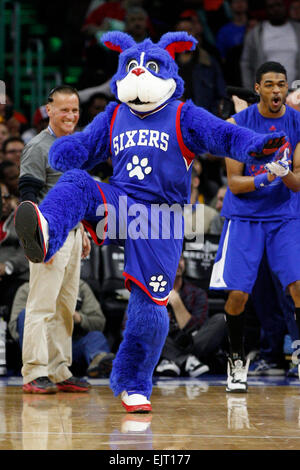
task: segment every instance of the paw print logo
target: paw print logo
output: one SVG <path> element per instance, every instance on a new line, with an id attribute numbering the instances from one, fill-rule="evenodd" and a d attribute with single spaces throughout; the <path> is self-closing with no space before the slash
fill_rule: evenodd
<path id="1" fill-rule="evenodd" d="M 146 177 L 144 176 L 147 175 L 152 172 L 152 167 L 148 166 L 148 159 L 146 158 L 139 160 L 139 157 L 135 154 L 132 159 L 132 162 L 129 162 L 126 167 L 129 172 L 129 177 L 131 178 L 135 176 L 140 180 L 142 180 Z"/>
<path id="2" fill-rule="evenodd" d="M 158 275 L 160 276 L 153 276 L 151 277 L 151 281 L 149 284 L 152 288 L 154 292 L 164 292 L 165 290 L 165 286 L 167 285 L 167 281 L 163 280 L 163 275 Z"/>

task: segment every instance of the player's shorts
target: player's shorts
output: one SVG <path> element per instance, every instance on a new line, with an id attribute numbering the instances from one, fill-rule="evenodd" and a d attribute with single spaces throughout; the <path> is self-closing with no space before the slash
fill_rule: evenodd
<path id="1" fill-rule="evenodd" d="M 98 207 L 93 209 L 95 216 L 90 209 L 83 222 L 97 244 L 113 243 L 124 247 L 125 261 L 124 271 L 125 285 L 129 290 L 131 282 L 136 283 L 156 303 L 160 305 L 166 305 L 174 283 L 177 269 L 182 250 L 184 229 L 182 211 L 177 211 L 173 212 L 168 205 L 152 205 L 146 202 L 141 203 L 126 195 L 118 188 L 109 184 L 96 182 L 99 192 Z"/>
<path id="2" fill-rule="evenodd" d="M 210 281 L 210 289 L 219 290 L 238 290 L 250 294 L 256 280 L 261 260 L 265 249 L 268 264 L 270 268 L 279 279 L 284 289 L 290 284 L 300 279 L 300 219 L 293 219 L 282 221 L 254 221 L 238 219 L 225 220 L 224 226 Z"/>

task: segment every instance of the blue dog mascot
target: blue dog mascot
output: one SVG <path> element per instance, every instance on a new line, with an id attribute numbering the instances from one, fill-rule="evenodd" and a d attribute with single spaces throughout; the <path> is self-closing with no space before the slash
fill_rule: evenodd
<path id="1" fill-rule="evenodd" d="M 15 214 L 15 226 L 27 257 L 33 262 L 47 262 L 63 244 L 69 232 L 81 220 L 97 244 L 112 242 L 123 246 L 125 251 L 125 285 L 131 292 L 128 308 L 128 316 L 124 336 L 113 364 L 110 383 L 115 396 L 121 394 L 122 404 L 128 412 L 150 412 L 151 408 L 152 377 L 168 332 L 169 322 L 166 305 L 172 288 L 182 248 L 183 236 L 174 236 L 176 225 L 175 217 L 169 217 L 170 237 L 162 237 L 162 223 L 160 218 L 151 224 L 154 207 L 167 216 L 170 207 L 175 204 L 182 207 L 189 202 L 193 156 L 204 152 L 230 157 L 244 163 L 248 161 L 264 163 L 271 160 L 273 154 L 285 141 L 283 134 L 259 134 L 224 121 L 188 101 L 184 103 L 179 100 L 183 93 L 184 86 L 174 59 L 175 53 L 195 49 L 196 40 L 184 32 L 164 34 L 156 45 L 149 38 L 138 44 L 127 34 L 120 32 L 107 32 L 101 40 L 109 48 L 120 52 L 118 69 L 111 82 L 111 87 L 119 102 L 111 102 L 82 132 L 56 139 L 50 150 L 49 159 L 51 166 L 64 174 L 38 207 L 28 200 L 20 204 Z M 110 157 L 112 158 L 113 174 L 109 183 L 98 182 L 86 172 Z M 138 207 L 140 232 L 137 237 L 134 229 Z M 121 225 L 126 228 L 121 238 L 119 229 Z M 115 224 L 118 230 L 109 230 Z"/>

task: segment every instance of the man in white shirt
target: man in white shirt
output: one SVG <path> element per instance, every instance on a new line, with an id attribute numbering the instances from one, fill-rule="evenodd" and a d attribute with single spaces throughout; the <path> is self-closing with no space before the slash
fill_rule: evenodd
<path id="1" fill-rule="evenodd" d="M 296 79 L 300 77 L 300 24 L 288 19 L 285 4 L 283 0 L 265 0 L 266 5 L 267 19 L 248 32 L 246 36 L 241 61 L 241 69 L 243 85 L 248 88 L 252 88 L 252 84 L 254 83 L 255 71 L 261 64 L 267 61 L 274 61 L 279 62 L 284 66 L 287 71 L 288 82 L 291 83 Z"/>

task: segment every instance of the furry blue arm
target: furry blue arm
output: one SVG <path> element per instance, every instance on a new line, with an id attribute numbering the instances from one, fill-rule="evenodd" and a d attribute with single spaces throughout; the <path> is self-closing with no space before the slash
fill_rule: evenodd
<path id="1" fill-rule="evenodd" d="M 55 169 L 62 172 L 75 168 L 88 170 L 93 168 L 99 163 L 106 160 L 110 154 L 110 124 L 113 112 L 118 103 L 115 102 L 108 104 L 104 112 L 98 114 L 88 126 L 81 132 L 76 132 L 71 135 L 58 138 L 52 145 L 49 152 L 49 164 Z"/>
<path id="2" fill-rule="evenodd" d="M 181 116 L 181 127 L 182 135 L 185 145 L 193 152 L 197 154 L 207 152 L 220 156 L 227 156 L 243 163 L 262 164 L 272 160 L 274 156 L 274 152 L 285 142 L 279 138 L 284 137 L 284 133 L 279 132 L 268 134 L 260 134 L 246 128 L 229 123 L 218 118 L 202 108 L 195 106 L 192 101 L 187 101 L 182 109 Z"/>

